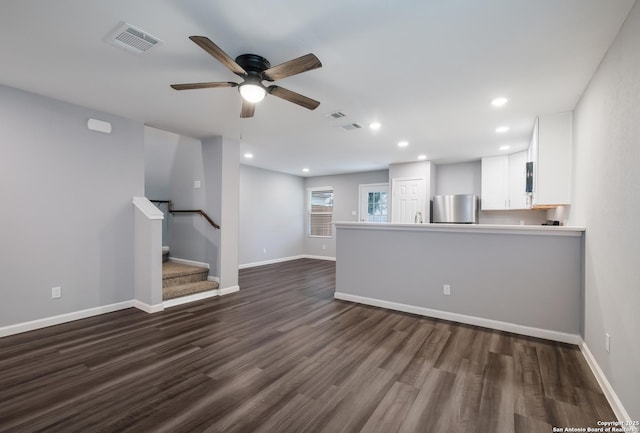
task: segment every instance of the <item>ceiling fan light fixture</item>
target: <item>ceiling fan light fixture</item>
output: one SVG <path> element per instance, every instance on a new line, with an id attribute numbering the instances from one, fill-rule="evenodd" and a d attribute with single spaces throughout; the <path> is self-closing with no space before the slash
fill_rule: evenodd
<path id="1" fill-rule="evenodd" d="M 249 83 L 244 83 L 239 86 L 239 91 L 242 97 L 248 102 L 253 103 L 257 103 L 263 100 L 266 94 L 266 90 L 261 86 L 257 84 Z"/>

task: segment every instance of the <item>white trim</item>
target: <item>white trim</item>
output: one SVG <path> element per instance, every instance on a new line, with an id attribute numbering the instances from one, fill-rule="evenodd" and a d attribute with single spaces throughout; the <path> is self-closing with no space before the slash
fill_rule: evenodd
<path id="1" fill-rule="evenodd" d="M 147 313 L 151 314 L 163 311 L 165 309 L 164 308 L 163 304 L 159 304 L 151 305 L 144 303 L 138 300 L 134 300 L 133 303 L 133 307 L 134 307 Z"/>
<path id="2" fill-rule="evenodd" d="M 608 401 L 618 420 L 622 422 L 629 422 L 633 420 L 625 409 L 610 383 L 589 349 L 585 341 L 581 341 L 579 346 L 581 351 L 593 373 L 597 381 L 604 393 Z"/>
<path id="3" fill-rule="evenodd" d="M 170 247 L 168 246 L 162 246 L 162 251 L 164 252 L 168 252 L 170 251 Z"/>
<path id="4" fill-rule="evenodd" d="M 336 261 L 336 257 L 328 256 L 308 255 L 303 255 L 302 259 L 303 258 L 318 260 L 335 261 Z"/>
<path id="5" fill-rule="evenodd" d="M 579 335 L 537 328 L 473 316 L 466 315 L 404 304 L 372 298 L 365 297 L 338 292 L 335 292 L 334 297 L 336 299 L 359 303 L 394 310 L 440 319 L 458 322 L 487 328 L 556 341 L 577 345 L 581 342 L 581 338 Z"/>
<path id="6" fill-rule="evenodd" d="M 219 296 L 219 290 L 210 290 L 176 298 L 165 301 L 163 301 L 163 308 L 169 308 L 188 303 Z"/>
<path id="7" fill-rule="evenodd" d="M 219 277 L 213 276 L 209 276 L 208 275 L 207 280 L 210 281 L 214 282 L 219 283 L 220 281 Z"/>
<path id="8" fill-rule="evenodd" d="M 482 224 L 448 224 L 436 223 L 414 224 L 386 223 L 376 223 L 345 221 L 333 222 L 335 228 L 347 229 L 370 230 L 401 231 L 420 231 L 443 232 L 466 233 L 501 234 L 535 235 L 558 236 L 582 236 L 585 231 L 585 227 L 565 226 L 502 225 Z"/>
<path id="9" fill-rule="evenodd" d="M 218 290 L 220 296 L 222 296 L 237 292 L 241 289 L 240 288 L 238 285 L 234 285 L 236 286 L 233 286 L 221 289 Z"/>
<path id="10" fill-rule="evenodd" d="M 82 310 L 50 317 L 35 320 L 6 326 L 0 328 L 0 337 L 2 337 L 30 331 L 69 322 L 111 312 L 134 307 L 134 300 L 121 302 Z"/>
<path id="11" fill-rule="evenodd" d="M 267 260 L 265 261 L 248 263 L 239 265 L 239 269 L 243 269 L 262 266 L 272 264 L 302 259 L 313 259 L 320 260 L 335 261 L 337 258 L 329 256 L 324 256 L 306 255 L 302 255 L 292 256 L 273 259 Z"/>
<path id="12" fill-rule="evenodd" d="M 169 261 L 178 263 L 188 265 L 210 269 L 210 265 L 206 263 L 195 261 L 184 259 L 177 258 L 173 257 L 169 257 Z"/>
<path id="13" fill-rule="evenodd" d="M 273 259 L 257 262 L 253 262 L 239 265 L 239 269 L 243 269 L 267 265 L 299 259 L 306 258 L 306 256 L 302 255 L 295 256 L 285 257 Z"/>
<path id="14" fill-rule="evenodd" d="M 152 203 L 145 197 L 133 197 L 133 203 L 143 214 L 147 219 L 152 220 L 164 220 L 164 215 L 162 211 L 161 211 Z"/>

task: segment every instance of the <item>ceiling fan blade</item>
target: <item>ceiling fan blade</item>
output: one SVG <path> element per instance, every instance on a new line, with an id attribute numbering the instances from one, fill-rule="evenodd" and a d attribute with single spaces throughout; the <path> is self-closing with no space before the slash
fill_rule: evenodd
<path id="1" fill-rule="evenodd" d="M 275 66 L 268 69 L 263 72 L 263 76 L 265 80 L 273 81 L 322 67 L 320 60 L 313 54 L 310 53 L 303 56 Z"/>
<path id="2" fill-rule="evenodd" d="M 198 89 L 208 88 L 231 87 L 235 87 L 239 84 L 232 82 L 206 82 L 204 83 L 199 83 L 177 84 L 172 84 L 171 87 L 176 90 L 185 90 Z"/>
<path id="3" fill-rule="evenodd" d="M 242 106 L 240 118 L 249 118 L 254 116 L 255 108 L 255 104 L 242 99 Z"/>
<path id="4" fill-rule="evenodd" d="M 267 88 L 267 90 L 270 94 L 301 106 L 310 110 L 313 110 L 319 106 L 320 102 L 300 94 L 276 85 L 272 85 Z"/>
<path id="5" fill-rule="evenodd" d="M 189 39 L 190 39 L 208 53 L 224 65 L 235 74 L 242 76 L 247 75 L 247 72 L 239 65 L 227 54 L 207 37 L 201 36 L 190 36 Z"/>

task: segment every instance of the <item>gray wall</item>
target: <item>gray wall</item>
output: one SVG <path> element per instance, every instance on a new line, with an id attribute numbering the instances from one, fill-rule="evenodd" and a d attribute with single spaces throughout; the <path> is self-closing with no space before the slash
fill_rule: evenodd
<path id="1" fill-rule="evenodd" d="M 0 85 L 0 201 L 3 210 L 0 228 L 0 243 L 4 249 L 0 263 L 0 274 L 3 280 L 0 307 L 0 326 L 18 323 L 134 299 L 134 216 L 133 197 L 144 194 L 144 164 L 143 125 L 137 122 Z M 89 117 L 111 122 L 114 127 L 111 135 L 87 130 L 86 122 Z M 62 286 L 62 298 L 50 299 L 53 286 Z"/>
<path id="2" fill-rule="evenodd" d="M 481 193 L 481 162 L 479 161 L 461 163 L 437 165 L 435 166 L 436 176 L 435 195 L 462 194 L 474 194 L 480 197 Z"/>
<path id="3" fill-rule="evenodd" d="M 467 232 L 451 232 L 423 227 L 393 229 L 369 226 L 368 228 L 338 227 L 338 249 L 336 283 L 336 291 L 352 295 L 504 322 L 574 335 L 580 332 L 581 251 L 582 236 L 531 234 L 470 233 L 472 226 L 462 227 Z M 451 296 L 443 295 L 443 284 L 450 284 Z"/>
<path id="4" fill-rule="evenodd" d="M 303 178 L 291 175 L 279 173 L 249 166 L 241 165 L 240 170 L 240 208 L 239 263 L 243 265 L 302 255 L 304 251 L 305 190 Z"/>
<path id="5" fill-rule="evenodd" d="M 219 276 L 221 291 L 238 289 L 239 229 L 239 187 L 240 155 L 239 144 L 237 140 L 217 136 L 203 139 L 202 146 L 203 153 L 204 177 L 206 188 L 206 204 L 203 209 L 221 226 L 221 230 L 216 230 L 213 236 L 206 236 L 206 262 L 212 266 L 210 274 Z"/>
<path id="6" fill-rule="evenodd" d="M 637 222 L 640 211 L 640 194 L 638 190 L 638 165 L 640 157 L 640 5 L 637 1 L 620 32 L 599 67 L 574 111 L 574 180 L 570 224 L 586 225 L 585 266 L 585 341 L 632 419 L 640 420 L 640 313 L 640 269 L 637 264 L 640 257 L 640 230 Z M 611 334 L 611 352 L 607 353 L 604 346 L 605 333 Z"/>
<path id="7" fill-rule="evenodd" d="M 200 140 L 182 136 L 150 127 L 145 127 L 145 195 L 150 199 L 171 199 L 175 209 L 203 209 L 206 201 L 206 184 L 204 180 L 204 167 L 202 145 Z M 157 205 L 165 214 L 163 225 L 163 245 L 168 246 L 172 257 L 207 263 L 205 248 L 208 240 L 217 236 L 216 230 L 212 227 L 198 214 L 168 214 L 166 205 Z M 194 181 L 201 181 L 201 189 L 194 188 Z M 214 269 L 211 275 L 218 275 Z"/>
<path id="8" fill-rule="evenodd" d="M 389 173 L 386 169 L 380 171 L 367 172 L 330 176 L 326 176 L 310 177 L 305 179 L 304 186 L 306 188 L 329 186 L 334 187 L 334 207 L 333 221 L 357 221 L 357 213 L 359 205 L 359 184 L 384 183 L 389 182 Z M 307 208 L 306 197 L 307 193 L 305 189 L 305 200 L 303 209 L 304 213 L 305 228 L 304 235 L 304 254 L 316 256 L 335 257 L 335 235 L 331 238 L 311 238 L 307 236 L 308 231 L 307 226 Z M 351 215 L 355 211 L 356 215 Z"/>

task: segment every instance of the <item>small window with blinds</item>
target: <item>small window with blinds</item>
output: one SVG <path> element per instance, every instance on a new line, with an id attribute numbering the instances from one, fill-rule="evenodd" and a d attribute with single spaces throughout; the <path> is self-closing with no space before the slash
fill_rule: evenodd
<path id="1" fill-rule="evenodd" d="M 333 191 L 332 187 L 325 187 L 321 188 L 310 188 L 308 198 L 308 233 L 309 237 L 332 237 L 332 225 L 333 203 Z"/>

